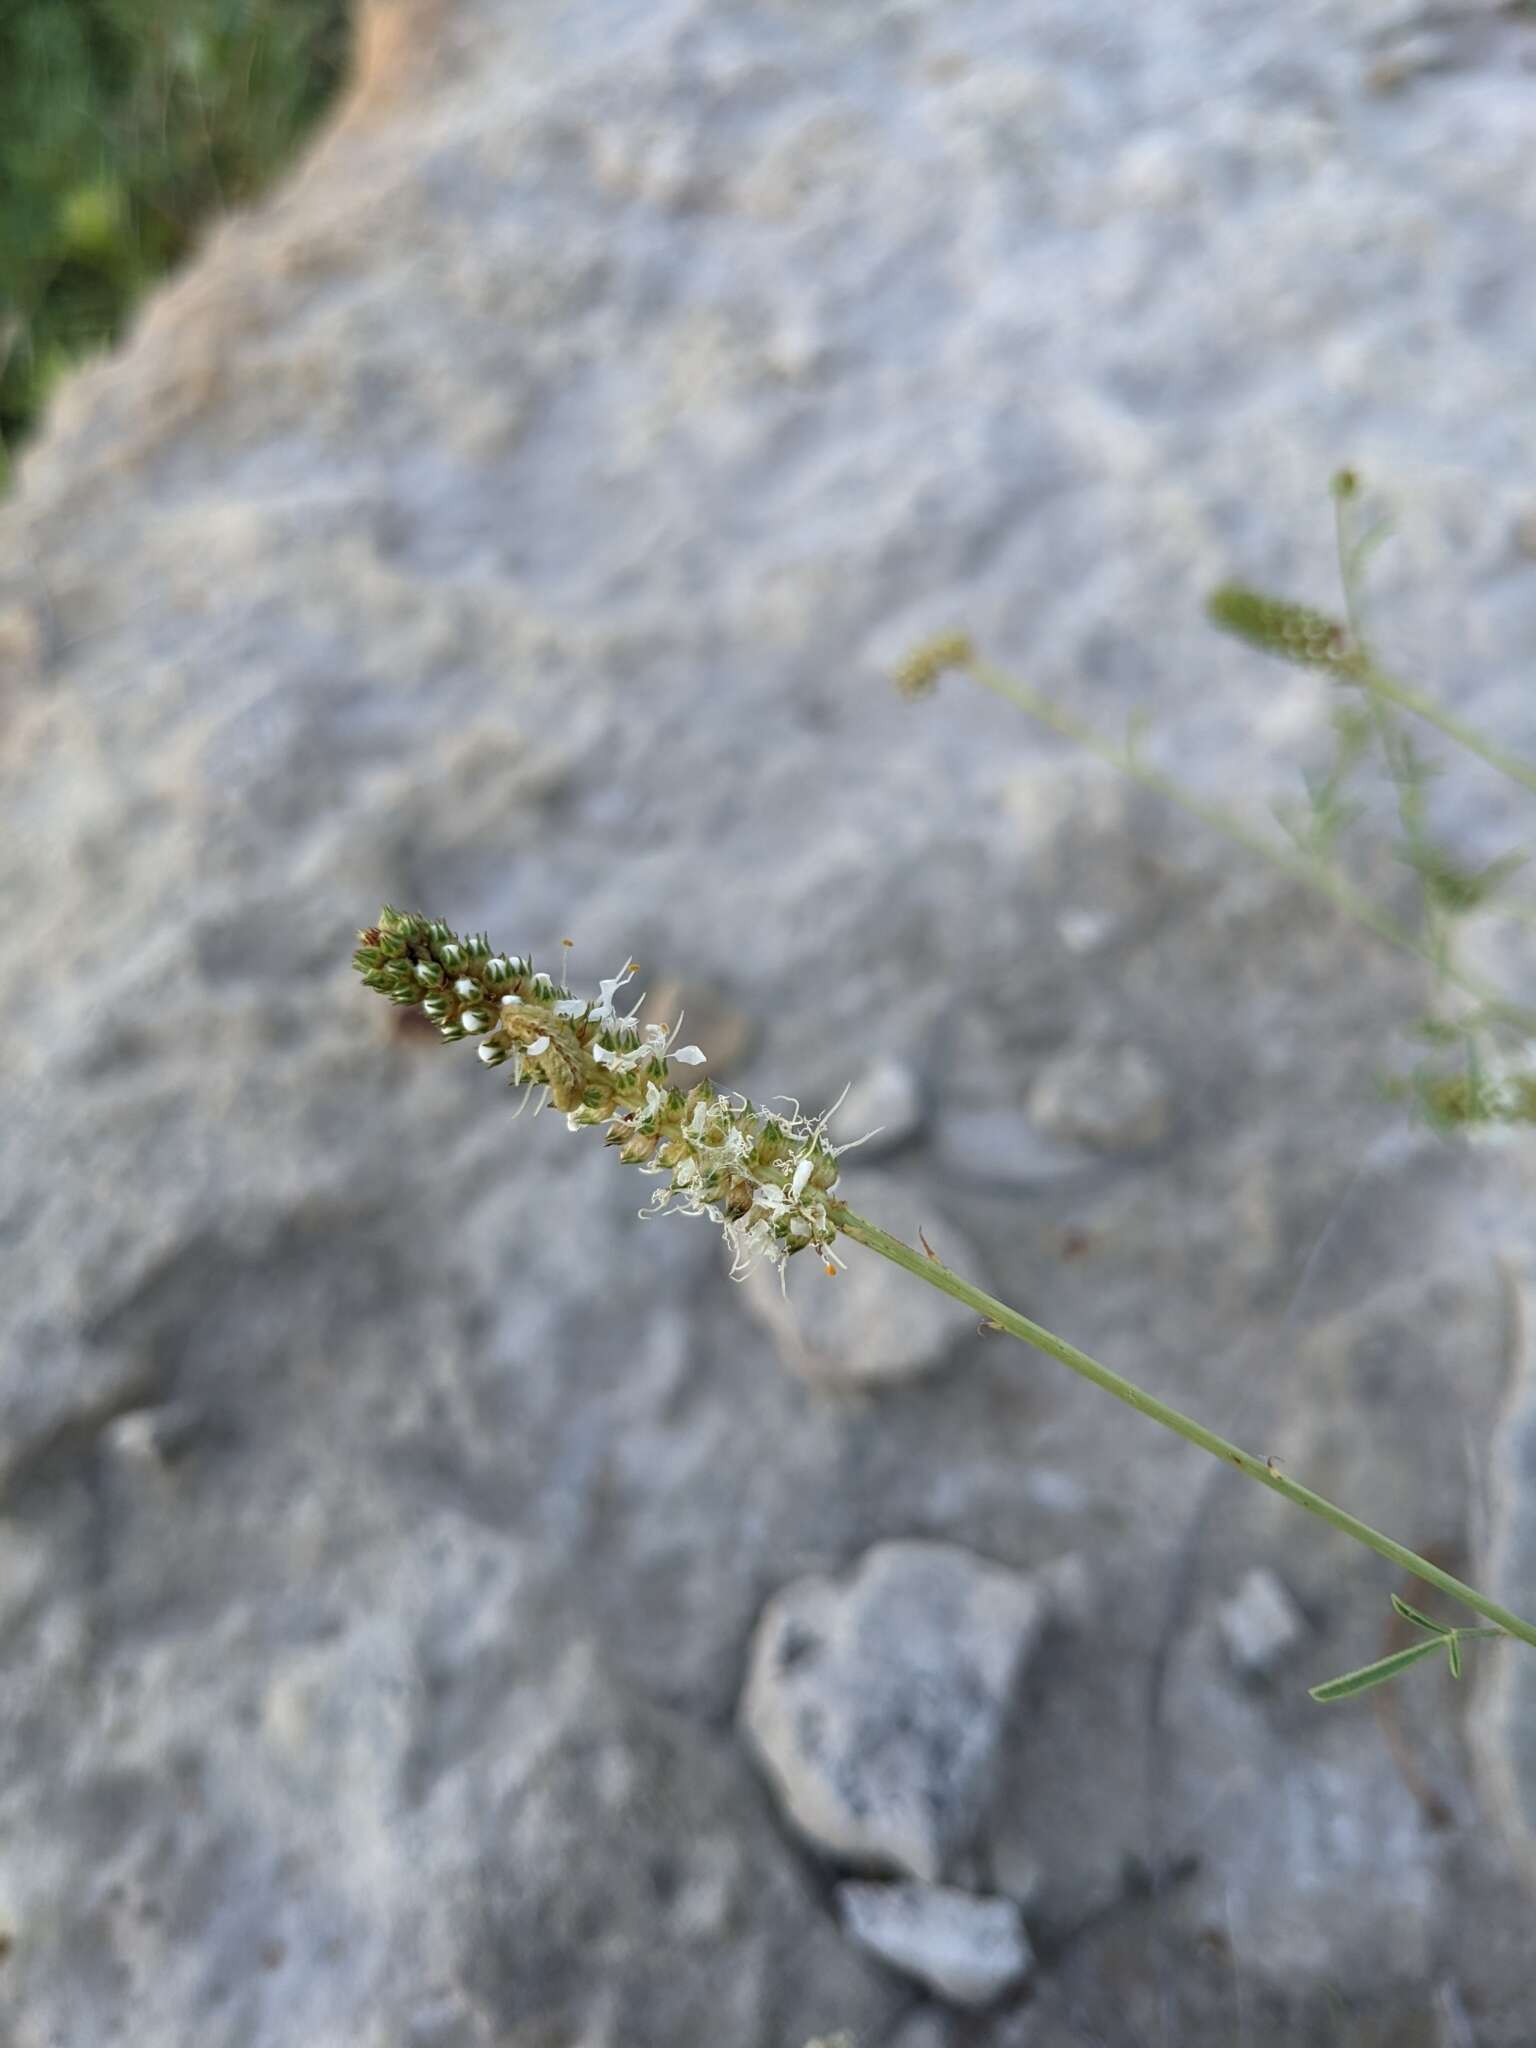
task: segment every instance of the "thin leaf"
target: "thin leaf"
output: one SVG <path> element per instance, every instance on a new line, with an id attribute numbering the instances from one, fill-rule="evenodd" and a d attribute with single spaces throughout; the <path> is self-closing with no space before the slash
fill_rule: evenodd
<path id="1" fill-rule="evenodd" d="M 1462 1659 L 1459 1638 L 1453 1634 L 1447 1637 L 1447 1651 L 1452 1678 L 1459 1680 L 1462 1676 Z"/>
<path id="2" fill-rule="evenodd" d="M 1436 1622 L 1406 1601 L 1393 1594 L 1391 1604 L 1398 1615 L 1410 1623 L 1438 1636 L 1449 1637 L 1453 1632 L 1450 1628 Z"/>
<path id="3" fill-rule="evenodd" d="M 1310 1697 L 1321 1703 L 1328 1703 L 1347 1698 L 1393 1679 L 1416 1663 L 1439 1652 L 1443 1638 L 1437 1637 L 1418 1643 L 1383 1659 L 1310 1689 Z"/>

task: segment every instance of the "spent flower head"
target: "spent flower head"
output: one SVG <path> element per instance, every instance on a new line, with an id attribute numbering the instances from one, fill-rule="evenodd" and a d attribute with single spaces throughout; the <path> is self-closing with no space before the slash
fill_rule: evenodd
<path id="1" fill-rule="evenodd" d="M 462 937 L 443 922 L 385 907 L 376 925 L 361 932 L 353 963 L 367 985 L 399 1005 L 419 1008 L 449 1042 L 476 1037 L 480 1062 L 506 1070 L 511 1085 L 533 1091 L 566 1116 L 568 1127 L 603 1126 L 621 1161 L 667 1179 L 652 1195 L 649 1213 L 675 1208 L 720 1222 L 733 1252 L 733 1270 L 739 1277 L 760 1256 L 782 1267 L 792 1254 L 814 1246 L 831 1272 L 841 1264 L 831 1245 L 839 1232 L 829 1204 L 838 1179 L 837 1149 L 826 1139 L 826 1120 L 759 1110 L 743 1096 L 720 1093 L 705 1076 L 684 1090 L 673 1077 L 672 1065 L 701 1066 L 707 1056 L 695 1045 L 676 1046 L 676 1030 L 621 1010 L 619 1000 L 637 972 L 633 962 L 600 983 L 597 997 L 580 997 L 520 956 L 494 952 L 486 936 Z"/>

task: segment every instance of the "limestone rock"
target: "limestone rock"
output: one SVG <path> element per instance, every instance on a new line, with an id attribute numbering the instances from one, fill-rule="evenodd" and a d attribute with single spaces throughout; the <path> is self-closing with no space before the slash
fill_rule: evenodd
<path id="1" fill-rule="evenodd" d="M 901 1540 L 875 1546 L 842 1581 L 810 1577 L 787 1587 L 768 1605 L 756 1629 L 741 1707 L 741 1723 L 788 1817 L 825 1854 L 872 1869 L 893 1869 L 930 1882 L 940 1879 L 977 1830 L 1018 1679 L 1042 1632 L 1047 1604 L 1032 1580 L 951 1545 Z"/>
<path id="2" fill-rule="evenodd" d="M 375 0 L 353 99 L 281 191 L 216 223 L 117 350 L 66 379 L 0 510 L 0 898 L 13 913 L 0 999 L 0 1917 L 0 2040 L 161 2048 L 467 2048 L 889 2040 L 891 1988 L 839 1933 L 731 1742 L 745 1644 L 769 1594 L 902 1532 L 1035 1569 L 1076 1552 L 1098 1591 L 1017 1725 L 985 1831 L 1007 1883 L 1037 1854 L 1051 1948 L 1039 2038 L 1231 2043 L 1389 2028 L 1456 1959 L 1491 2041 L 1530 2036 L 1529 1918 L 1489 1829 L 1429 1827 L 1369 1715 L 1312 1713 L 1288 1688 L 1369 1655 L 1382 1624 L 1382 1565 L 1232 1478 L 1185 1565 L 1199 1455 L 892 1269 L 876 1356 L 932 1312 L 918 1355 L 955 1361 L 877 1404 L 826 1401 L 778 1365 L 705 1225 L 636 1222 L 650 1186 L 550 1116 L 522 1119 L 471 1056 L 392 1025 L 346 968 L 352 934 L 386 899 L 447 916 L 594 982 L 629 958 L 719 992 L 756 1030 L 726 1082 L 819 1105 L 887 1050 L 933 1078 L 933 1170 L 867 1208 L 1218 1427 L 1257 1403 L 1256 1447 L 1416 1546 L 1468 1547 L 1504 1322 L 1463 1295 L 1487 1284 L 1487 1221 L 1533 1236 L 1528 1190 L 1444 1243 L 1472 1203 L 1456 1148 L 1428 1146 L 1411 1216 L 1370 1161 L 1400 1115 L 1374 1093 L 1387 1046 L 1424 1005 L 1423 967 L 959 677 L 915 705 L 890 691 L 887 652 L 952 622 L 1115 743 L 1146 706 L 1143 759 L 1261 819 L 1328 755 L 1332 686 L 1212 635 L 1202 599 L 1231 573 L 1326 605 L 1336 590 L 1326 477 L 1358 459 L 1400 535 L 1371 565 L 1381 654 L 1516 753 L 1531 753 L 1536 582 L 1510 538 L 1536 472 L 1529 374 L 1536 301 L 1525 22 L 1491 6 L 1404 101 L 1365 96 L 1376 9 L 1333 0 L 1306 36 L 1283 8 L 1188 0 L 1131 15 L 1117 0 L 719 7 L 710 0 Z M 1135 1171 L 1026 1117 L 1031 1077 L 1064 1047 L 1114 1038 L 1169 1061 L 1180 1131 Z M 1319 1639 L 1268 1698 L 1232 1684 L 1210 1607 L 1258 1565 L 1282 1566 Z M 1491 1648 L 1466 1687 L 1397 1691 L 1458 1815 L 1471 1807 L 1446 1702 L 1490 1685 L 1504 1757 L 1525 1755 L 1530 1662 Z M 1434 784 L 1436 834 L 1488 857 L 1530 837 L 1523 793 L 1454 768 Z M 1106 1912 L 1147 1843 L 1146 1788 L 1201 1873 L 1145 1913 Z M 1526 1612 L 1528 1462 L 1517 1421 L 1500 1438 L 1502 1584 Z M 1318 1317 L 1376 1293 L 1394 1257 L 1425 1272 L 1400 1315 L 1316 1347 Z M 181 1456 L 142 1462 L 145 1410 L 201 1418 Z M 948 1608 L 922 1629 L 925 1701 L 955 1677 Z M 795 1264 L 790 1299 L 832 1305 L 839 1281 Z M 985 2015 L 964 2038 L 1000 2048 L 1017 2015 Z M 1165 1641 L 1182 1572 L 1195 1625 Z"/>
<path id="3" fill-rule="evenodd" d="M 632 1695 L 586 1642 L 573 1638 L 547 1663 L 528 1648 L 548 1626 L 548 1585 L 521 1547 L 436 1516 L 407 1537 L 340 1566 L 309 1591 L 307 1611 L 247 1603 L 212 1622 L 209 1662 L 194 1643 L 161 1642 L 151 1674 L 114 1685 L 76 1730 L 48 1793 L 51 1850 L 0 1866 L 0 1900 L 16 1931 L 0 2005 L 25 2041 L 28 2011 L 57 1998 L 83 2019 L 71 2038 L 99 2039 L 90 1971 L 109 1940 L 116 1993 L 143 2015 L 136 2038 L 193 2039 L 341 2042 L 371 2037 L 387 2011 L 401 2041 L 595 2040 L 620 2013 L 624 2040 L 771 2040 L 764 1998 L 785 2038 L 804 2039 L 829 2012 L 878 2038 L 897 2003 L 876 1972 L 847 1949 L 787 1862 L 735 1747 Z M 8 1833 L 29 1822 L 33 1800 L 17 1786 L 7 1788 Z M 170 1789 L 148 1765 L 163 1740 L 177 1763 Z"/>
<path id="4" fill-rule="evenodd" d="M 1019 1907 L 1010 1899 L 977 1897 L 957 1889 L 912 1883 L 886 1884 L 845 1881 L 836 1891 L 844 1929 L 857 1943 L 951 2003 L 963 2007 L 984 2007 L 1024 1982 L 1034 1962 Z"/>

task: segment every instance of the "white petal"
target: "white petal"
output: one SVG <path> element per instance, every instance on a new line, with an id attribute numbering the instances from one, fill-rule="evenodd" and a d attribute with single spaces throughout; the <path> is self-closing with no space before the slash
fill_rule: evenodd
<path id="1" fill-rule="evenodd" d="M 670 1057 L 685 1064 L 696 1065 L 707 1063 L 707 1056 L 696 1044 L 672 1050 Z"/>
<path id="2" fill-rule="evenodd" d="M 550 1037 L 545 1033 L 529 1044 L 526 1048 L 527 1054 L 532 1057 L 537 1057 L 547 1050 L 550 1044 Z"/>

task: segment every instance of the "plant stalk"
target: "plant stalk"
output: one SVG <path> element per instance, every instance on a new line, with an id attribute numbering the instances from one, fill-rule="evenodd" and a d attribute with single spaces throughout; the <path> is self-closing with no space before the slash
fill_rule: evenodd
<path id="1" fill-rule="evenodd" d="M 847 1236 L 957 1300 L 996 1326 L 1061 1363 L 1118 1400 L 1369 1549 L 1416 1578 L 1455 1599 L 1510 1636 L 1536 1648 L 1535 1625 L 1313 1491 L 1283 1476 L 1262 1458 L 1257 1458 L 956 1274 L 935 1257 L 919 1251 L 840 1204 L 830 1204 L 828 1213 Z"/>
<path id="2" fill-rule="evenodd" d="M 1250 850 L 1331 902 L 1339 910 L 1389 944 L 1420 959 L 1465 994 L 1516 1024 L 1530 1026 L 1531 1013 L 1510 1002 L 1493 983 L 1441 957 L 1434 949 L 1336 873 L 1249 826 L 1239 815 L 1193 794 L 1174 779 L 1138 759 L 1134 752 L 1102 737 L 1093 728 L 1020 679 L 984 660 L 974 658 L 957 666 L 976 683 L 1017 706 L 1045 726 L 1242 847 Z M 1395 686 L 1380 692 L 1413 709 Z M 1522 765 L 1517 763 L 1505 769 L 1512 774 Z"/>
<path id="3" fill-rule="evenodd" d="M 1536 792 L 1536 767 L 1486 738 L 1453 713 L 1379 669 L 1372 660 L 1358 679 L 1366 690 L 1431 725 L 1497 771 L 1532 792 Z"/>

